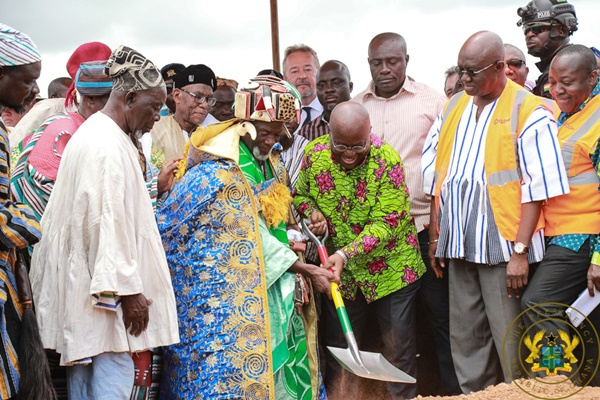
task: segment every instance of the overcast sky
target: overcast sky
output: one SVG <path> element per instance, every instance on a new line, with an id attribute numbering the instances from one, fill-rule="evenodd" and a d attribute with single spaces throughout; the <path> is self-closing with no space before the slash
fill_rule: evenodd
<path id="1" fill-rule="evenodd" d="M 262 69 L 272 67 L 269 0 L 106 0 L 100 1 L 78 0 L 2 0 L 0 21 L 29 34 L 38 46 L 43 58 L 41 78 L 38 82 L 43 96 L 47 96 L 47 85 L 54 78 L 67 75 L 65 66 L 68 58 L 78 45 L 91 41 L 103 42 L 113 49 L 122 44 L 134 48 L 153 61 L 159 68 L 168 63 L 207 64 L 219 76 L 244 82 Z M 366 58 L 368 43 L 375 34 L 388 31 L 397 32 L 405 37 L 410 57 L 407 74 L 441 91 L 443 87 L 443 71 L 456 62 L 458 51 L 468 36 L 480 30 L 490 30 L 499 34 L 504 41 L 525 50 L 523 31 L 516 25 L 518 7 L 526 5 L 527 1 L 508 0 L 306 0 L 299 1 L 279 0 L 280 55 L 290 44 L 305 43 L 316 49 L 321 62 L 336 58 L 349 66 L 356 95 L 371 81 Z M 600 5 L 598 0 L 573 0 L 579 22 L 579 29 L 572 37 L 571 42 L 600 47 Z M 535 79 L 540 74 L 533 64 L 535 60 L 527 56 L 531 79 Z"/>

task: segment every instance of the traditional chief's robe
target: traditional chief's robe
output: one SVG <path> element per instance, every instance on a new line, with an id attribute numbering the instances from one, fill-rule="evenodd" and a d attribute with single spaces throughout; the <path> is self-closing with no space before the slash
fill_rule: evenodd
<path id="1" fill-rule="evenodd" d="M 278 190 L 274 178 L 262 183 L 248 180 L 240 152 L 239 137 L 255 131 L 251 123 L 230 120 L 196 131 L 191 139 L 186 160 L 186 170 L 157 215 L 176 292 L 182 342 L 164 349 L 165 366 L 160 399 L 229 398 L 286 399 L 312 399 L 319 393 L 316 354 L 309 367 L 307 348 L 316 349 L 314 339 L 306 341 L 302 319 L 293 312 L 294 274 L 287 271 L 298 257 L 289 249 L 283 229 L 284 245 L 265 224 L 265 207 L 260 202 L 261 195 Z M 284 171 L 278 155 L 272 155 L 273 175 L 281 175 Z"/>
<path id="2" fill-rule="evenodd" d="M 141 170 L 137 151 L 130 139 L 111 118 L 99 111 L 81 125 L 77 133 L 70 141 L 63 155 L 54 189 L 42 219 L 43 239 L 35 248 L 30 273 L 43 345 L 60 353 L 62 365 L 106 352 L 135 352 L 179 342 L 174 294 L 164 252 L 153 213 L 151 202 Z M 126 332 L 119 296 L 141 293 L 154 302 L 149 307 L 149 327 L 137 338 Z"/>

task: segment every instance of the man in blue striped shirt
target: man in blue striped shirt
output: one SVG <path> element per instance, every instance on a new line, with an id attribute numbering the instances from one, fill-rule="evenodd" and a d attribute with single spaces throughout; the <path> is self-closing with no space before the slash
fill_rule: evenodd
<path id="1" fill-rule="evenodd" d="M 422 161 L 424 191 L 433 196 L 431 212 L 429 252 L 434 270 L 441 275 L 448 259 L 450 298 L 450 340 L 454 363 L 463 393 L 480 390 L 497 382 L 497 372 L 501 366 L 506 381 L 512 381 L 510 366 L 499 360 L 517 358 L 516 346 L 503 348 L 503 339 L 510 325 L 520 313 L 519 295 L 527 282 L 530 264 L 542 260 L 544 250 L 543 230 L 538 222 L 542 201 L 569 191 L 557 138 L 557 128 L 549 106 L 507 78 L 504 72 L 504 46 L 499 36 L 490 32 L 477 32 L 466 41 L 459 53 L 457 71 L 466 91 L 450 99 L 432 127 L 425 142 Z"/>

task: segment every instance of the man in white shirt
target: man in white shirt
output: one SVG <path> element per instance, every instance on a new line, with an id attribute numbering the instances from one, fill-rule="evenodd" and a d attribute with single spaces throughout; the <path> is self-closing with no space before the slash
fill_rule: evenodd
<path id="1" fill-rule="evenodd" d="M 134 365 L 130 354 L 179 342 L 176 304 L 167 263 L 144 178 L 146 166 L 136 135 L 152 129 L 166 98 L 165 85 L 158 68 L 136 51 L 122 45 L 114 51 L 105 68 L 105 73 L 113 79 L 113 90 L 105 107 L 84 122 L 70 141 L 63 155 L 57 179 L 43 218 L 44 235 L 33 254 L 30 275 L 43 346 L 61 354 L 60 364 L 67 366 L 69 399 L 95 398 L 126 399 L 130 398 L 134 380 Z"/>
<path id="2" fill-rule="evenodd" d="M 529 264 L 541 261 L 544 253 L 543 225 L 539 215 L 544 200 L 567 193 L 568 186 L 557 137 L 557 126 L 552 114 L 552 106 L 507 78 L 505 74 L 504 47 L 498 34 L 483 31 L 472 35 L 461 48 L 458 56 L 457 73 L 464 86 L 464 92 L 452 97 L 436 120 L 427 137 L 421 162 L 423 173 L 423 190 L 433 196 L 429 229 L 429 255 L 434 272 L 449 275 L 450 335 L 451 352 L 461 390 L 466 394 L 497 383 L 498 371 L 502 369 L 505 381 L 509 382 L 518 376 L 519 367 L 510 361 L 518 358 L 518 346 L 503 340 L 509 328 L 521 311 L 519 297 L 528 280 Z"/>

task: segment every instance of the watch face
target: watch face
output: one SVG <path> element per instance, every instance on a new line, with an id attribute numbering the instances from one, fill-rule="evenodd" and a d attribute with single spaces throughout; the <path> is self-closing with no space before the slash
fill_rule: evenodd
<path id="1" fill-rule="evenodd" d="M 524 252 L 525 248 L 525 245 L 522 243 L 515 243 L 514 247 L 514 251 L 519 254 Z"/>

